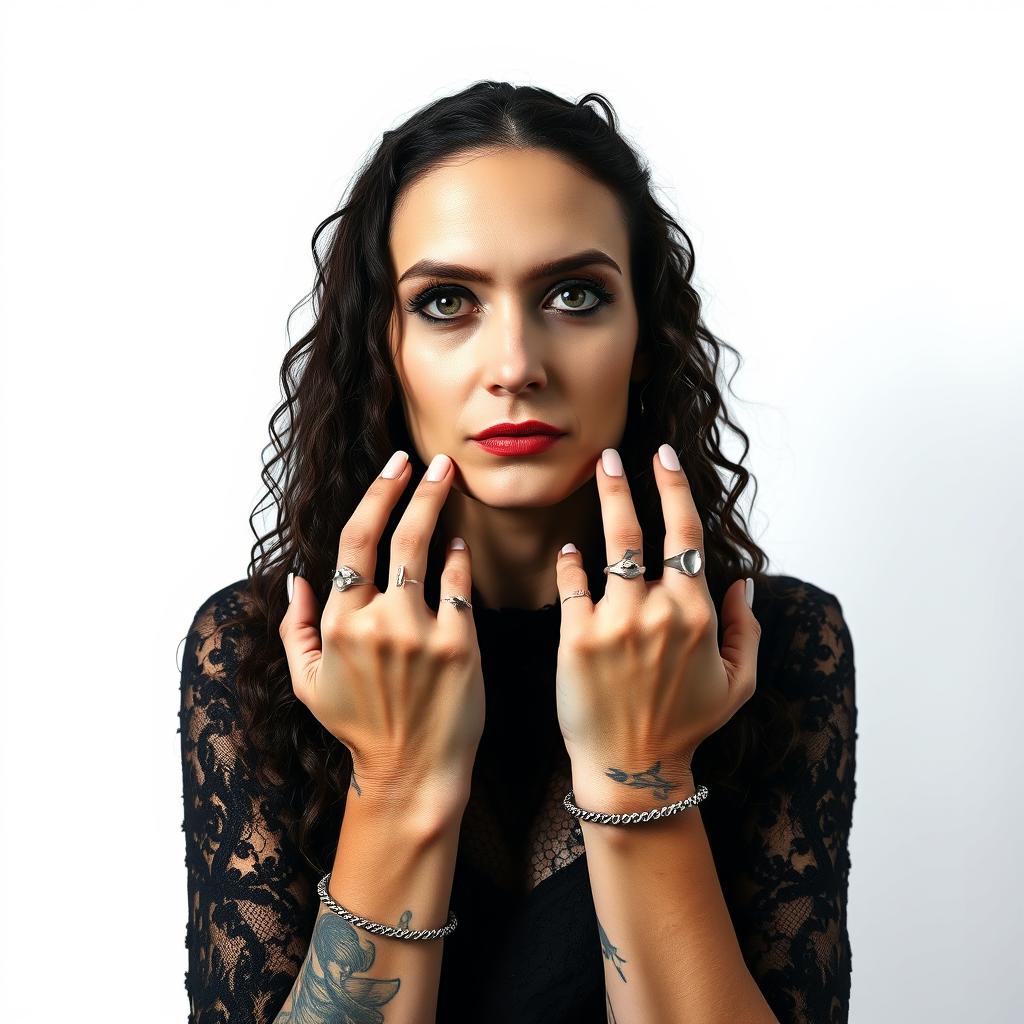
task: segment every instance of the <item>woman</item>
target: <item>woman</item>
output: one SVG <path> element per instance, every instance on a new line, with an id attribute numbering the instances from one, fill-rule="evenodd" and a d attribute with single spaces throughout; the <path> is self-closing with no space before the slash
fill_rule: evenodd
<path id="1" fill-rule="evenodd" d="M 284 401 L 270 424 L 276 453 L 263 472 L 279 523 L 255 545 L 249 577 L 211 596 L 195 617 L 182 669 L 182 732 L 190 906 L 188 989 L 194 1021 L 545 1021 L 846 1021 L 850 978 L 846 907 L 855 728 L 852 643 L 835 597 L 797 579 L 770 575 L 736 505 L 751 475 L 721 452 L 721 426 L 747 438 L 729 419 L 716 381 L 723 347 L 701 323 L 689 239 L 652 197 L 647 171 L 617 131 L 612 107 L 597 94 L 573 104 L 542 90 L 486 81 L 425 107 L 384 138 L 337 213 L 316 232 L 315 324 L 284 360 Z"/>

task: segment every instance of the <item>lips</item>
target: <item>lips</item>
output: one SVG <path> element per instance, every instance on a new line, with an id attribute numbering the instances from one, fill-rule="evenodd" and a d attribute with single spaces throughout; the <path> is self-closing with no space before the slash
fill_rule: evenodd
<path id="1" fill-rule="evenodd" d="M 479 446 L 492 454 L 510 456 L 532 455 L 543 451 L 555 445 L 565 433 L 552 425 L 536 420 L 529 420 L 519 423 L 505 423 L 493 425 L 471 438 Z"/>
<path id="2" fill-rule="evenodd" d="M 529 420 L 519 423 L 513 423 L 509 422 L 496 424 L 471 437 L 472 440 L 480 440 L 499 436 L 518 437 L 532 435 L 562 435 L 564 432 L 549 424 L 536 420 Z"/>

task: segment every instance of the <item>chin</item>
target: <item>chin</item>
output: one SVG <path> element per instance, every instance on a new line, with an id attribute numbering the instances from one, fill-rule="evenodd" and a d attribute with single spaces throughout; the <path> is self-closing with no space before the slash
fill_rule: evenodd
<path id="1" fill-rule="evenodd" d="M 595 475 L 594 463 L 570 468 L 563 465 L 530 465 L 529 460 L 523 459 L 507 466 L 484 469 L 460 467 L 453 484 L 455 489 L 482 504 L 494 508 L 517 509 L 550 507 L 565 500 Z"/>

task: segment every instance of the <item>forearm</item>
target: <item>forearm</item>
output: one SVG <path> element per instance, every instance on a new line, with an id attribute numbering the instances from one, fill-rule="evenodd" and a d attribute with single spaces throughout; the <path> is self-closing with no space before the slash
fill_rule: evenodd
<path id="1" fill-rule="evenodd" d="M 620 1024 L 738 1024 L 778 1024 L 744 962 L 718 879 L 699 809 L 694 806 L 665 819 L 641 824 L 612 826 L 582 822 L 592 890 L 602 941 L 610 1020 Z M 587 774 L 581 779 L 574 773 L 577 804 L 586 809 L 625 813 L 657 806 L 649 791 L 629 790 Z M 694 794 L 694 785 L 690 782 L 672 791 L 671 802 Z"/>
<path id="2" fill-rule="evenodd" d="M 350 793 L 328 889 L 332 897 L 348 911 L 378 923 L 415 930 L 441 928 L 447 921 L 459 832 L 459 819 L 440 825 L 417 821 L 408 810 L 380 808 Z M 307 956 L 275 1024 L 290 1024 L 295 1021 L 341 1024 L 359 1014 L 357 1008 L 377 1008 L 390 1024 L 430 1024 L 435 1018 L 443 940 L 405 940 L 379 936 L 353 926 L 321 904 Z"/>

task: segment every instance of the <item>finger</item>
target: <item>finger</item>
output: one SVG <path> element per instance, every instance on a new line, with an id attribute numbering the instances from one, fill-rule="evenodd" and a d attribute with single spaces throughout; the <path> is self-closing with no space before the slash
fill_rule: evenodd
<path id="1" fill-rule="evenodd" d="M 463 538 L 455 537 L 450 541 L 440 584 L 440 601 L 438 609 L 438 623 L 446 628 L 451 628 L 461 635 L 465 630 L 476 631 L 471 606 L 472 587 L 471 564 L 471 556 Z"/>
<path id="2" fill-rule="evenodd" d="M 379 476 L 374 479 L 344 527 L 340 535 L 336 568 L 346 566 L 354 570 L 367 580 L 373 581 L 376 567 L 378 545 L 392 511 L 411 477 L 411 469 L 407 453 L 403 451 L 395 451 Z M 353 585 L 341 591 L 334 585 L 327 603 L 338 602 L 347 610 L 363 607 L 371 601 L 379 592 L 372 583 Z"/>
<path id="3" fill-rule="evenodd" d="M 450 457 L 439 453 L 433 458 L 392 536 L 388 593 L 395 591 L 415 594 L 424 607 L 423 584 L 427 566 L 429 543 L 437 523 L 438 516 L 450 490 L 454 477 L 454 465 Z M 398 585 L 399 568 L 404 566 L 403 579 L 413 581 Z"/>
<path id="4" fill-rule="evenodd" d="M 703 590 L 710 601 L 704 570 L 703 526 L 685 472 L 681 467 L 677 454 L 670 445 L 664 443 L 654 457 L 654 472 L 661 499 L 665 525 L 665 537 L 664 558 L 675 556 L 689 549 L 697 549 L 700 554 L 700 569 L 697 577 L 691 577 L 678 569 L 665 565 L 662 578 L 665 584 L 677 593 L 693 593 L 695 589 Z"/>
<path id="5" fill-rule="evenodd" d="M 285 651 L 294 692 L 300 700 L 304 699 L 302 694 L 308 691 L 322 655 L 322 646 L 320 630 L 321 612 L 312 587 L 301 576 L 293 575 L 292 597 L 285 614 L 280 623 L 279 631 Z"/>
<path id="6" fill-rule="evenodd" d="M 730 690 L 737 709 L 755 693 L 757 656 L 761 632 L 761 627 L 748 603 L 745 593 L 753 594 L 753 580 L 738 579 L 728 588 L 722 602 L 722 617 L 723 635 L 721 654 L 729 678 Z"/>
<path id="7" fill-rule="evenodd" d="M 586 629 L 589 618 L 594 614 L 594 604 L 588 589 L 588 578 L 583 565 L 582 556 L 572 543 L 565 545 L 558 553 L 556 567 L 556 576 L 563 623 L 571 623 L 574 628 Z"/>
<path id="8" fill-rule="evenodd" d="M 638 566 L 642 565 L 642 533 L 618 452 L 610 448 L 603 451 L 596 473 L 606 545 L 607 564 L 617 563 L 626 556 L 627 551 L 635 552 L 628 557 Z M 609 572 L 606 592 L 618 593 L 625 597 L 643 598 L 646 593 L 646 585 L 641 574 L 630 579 Z"/>

